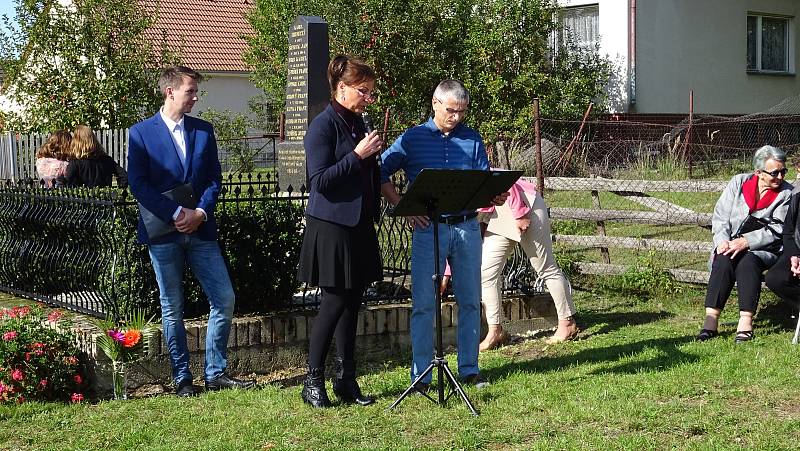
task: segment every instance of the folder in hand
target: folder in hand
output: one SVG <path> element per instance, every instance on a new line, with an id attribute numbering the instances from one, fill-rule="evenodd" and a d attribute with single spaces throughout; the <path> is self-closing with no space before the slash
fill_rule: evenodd
<path id="1" fill-rule="evenodd" d="M 173 221 L 165 222 L 148 210 L 139 202 L 138 206 L 148 237 L 151 239 L 157 238 L 175 231 L 176 229 Z M 191 209 L 197 208 L 197 200 L 194 194 L 191 184 L 187 183 L 172 189 L 161 194 L 177 202 L 180 206 Z"/>

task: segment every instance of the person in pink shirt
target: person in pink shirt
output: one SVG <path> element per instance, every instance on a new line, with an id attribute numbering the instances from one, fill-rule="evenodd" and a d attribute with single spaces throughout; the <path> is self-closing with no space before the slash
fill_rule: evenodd
<path id="1" fill-rule="evenodd" d="M 50 135 L 47 141 L 36 153 L 36 171 L 39 178 L 44 186 L 50 188 L 54 187 L 56 179 L 64 176 L 68 163 L 66 160 L 66 155 L 71 143 L 71 133 L 65 130 L 57 130 Z"/>
<path id="2" fill-rule="evenodd" d="M 548 344 L 560 343 L 574 338 L 579 330 L 574 320 L 575 308 L 572 298 L 571 286 L 556 262 L 553 254 L 550 223 L 547 208 L 541 196 L 536 196 L 536 186 L 524 179 L 520 179 L 511 187 L 509 199 L 503 206 L 485 208 L 484 212 L 490 215 L 483 241 L 481 274 L 482 300 L 489 328 L 487 335 L 480 344 L 480 351 L 490 350 L 506 341 L 507 335 L 501 325 L 502 313 L 501 306 L 501 278 L 507 260 L 519 242 L 523 249 L 539 279 L 543 281 L 554 301 L 558 317 L 558 326 L 554 335 L 547 340 Z"/>

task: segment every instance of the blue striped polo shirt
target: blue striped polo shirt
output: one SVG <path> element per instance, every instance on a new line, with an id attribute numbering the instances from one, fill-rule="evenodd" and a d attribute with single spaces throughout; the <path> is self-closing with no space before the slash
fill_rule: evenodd
<path id="1" fill-rule="evenodd" d="M 489 170 L 489 165 L 487 155 L 482 139 L 478 132 L 463 124 L 459 124 L 447 135 L 442 133 L 431 118 L 426 123 L 407 129 L 381 156 L 381 184 L 389 181 L 391 175 L 401 169 L 405 171 L 409 184 L 413 182 L 421 170 L 425 168 L 442 169 L 472 169 Z"/>

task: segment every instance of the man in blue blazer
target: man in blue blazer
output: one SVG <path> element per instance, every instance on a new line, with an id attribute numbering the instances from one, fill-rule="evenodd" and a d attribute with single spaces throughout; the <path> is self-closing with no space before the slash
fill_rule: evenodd
<path id="1" fill-rule="evenodd" d="M 187 263 L 199 281 L 211 305 L 207 328 L 204 378 L 206 390 L 253 387 L 255 382 L 235 379 L 225 373 L 227 366 L 226 352 L 235 300 L 234 293 L 224 260 L 217 242 L 217 227 L 214 212 L 221 185 L 221 170 L 213 127 L 210 123 L 188 116 L 198 98 L 198 84 L 202 75 L 187 67 L 175 66 L 164 70 L 157 84 L 164 98 L 164 104 L 158 113 L 132 127 L 129 132 L 128 171 L 130 189 L 140 205 L 164 223 L 174 225 L 175 231 L 151 238 L 140 214 L 137 233 L 139 242 L 147 245 L 159 287 L 164 335 L 169 350 L 173 377 L 178 397 L 195 396 L 189 364 L 189 354 L 183 320 L 184 302 L 182 287 L 184 268 Z M 196 205 L 181 205 L 165 193 L 187 183 L 191 185 Z"/>

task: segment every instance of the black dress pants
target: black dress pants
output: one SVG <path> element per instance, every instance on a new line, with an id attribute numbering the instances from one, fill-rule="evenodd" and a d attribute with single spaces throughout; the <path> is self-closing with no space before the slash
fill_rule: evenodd
<path id="1" fill-rule="evenodd" d="M 319 311 L 314 321 L 310 338 L 308 363 L 310 368 L 324 368 L 327 354 L 334 336 L 338 355 L 345 361 L 353 361 L 358 317 L 358 312 L 362 304 L 364 287 L 349 289 L 329 287 L 321 287 L 322 295 Z"/>
<path id="2" fill-rule="evenodd" d="M 747 251 L 739 253 L 733 260 L 728 256 L 720 254 L 715 254 L 712 266 L 705 303 L 706 307 L 722 310 L 726 304 L 735 283 L 737 287 L 740 311 L 756 312 L 761 290 L 761 275 L 766 266 L 763 261 L 751 252 Z"/>
<path id="3" fill-rule="evenodd" d="M 783 254 L 775 264 L 768 270 L 765 280 L 767 286 L 783 300 L 792 304 L 797 308 L 800 303 L 800 278 L 794 276 L 791 272 L 791 265 L 790 260 L 793 255 L 787 254 Z"/>

